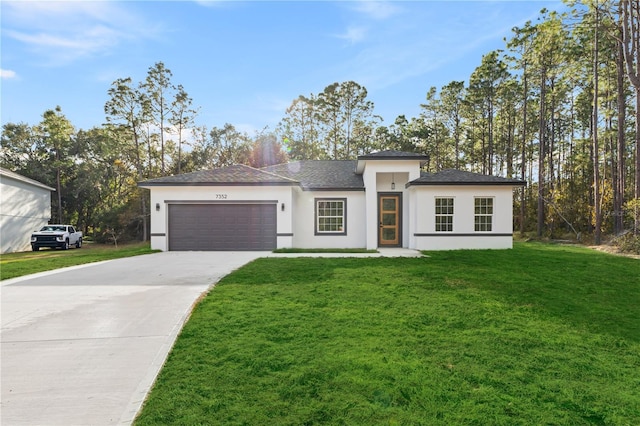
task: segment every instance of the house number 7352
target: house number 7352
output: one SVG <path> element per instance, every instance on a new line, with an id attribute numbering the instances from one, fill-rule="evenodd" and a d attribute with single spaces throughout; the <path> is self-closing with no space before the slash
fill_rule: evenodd
<path id="1" fill-rule="evenodd" d="M 227 194 L 216 194 L 216 199 L 227 199 Z"/>

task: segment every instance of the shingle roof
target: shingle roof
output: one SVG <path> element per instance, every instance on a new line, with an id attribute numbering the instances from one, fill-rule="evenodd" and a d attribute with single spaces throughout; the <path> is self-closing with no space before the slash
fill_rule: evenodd
<path id="1" fill-rule="evenodd" d="M 518 186 L 523 186 L 527 184 L 524 181 L 499 177 L 451 169 L 447 169 L 436 173 L 421 173 L 421 177 L 408 183 L 407 186 L 420 185 L 495 185 Z"/>
<path id="2" fill-rule="evenodd" d="M 261 169 L 257 169 L 243 165 L 234 165 L 221 168 L 152 179 L 139 183 L 140 187 L 157 186 L 254 186 L 259 185 L 290 186 L 299 185 L 304 190 L 320 190 L 333 191 L 337 190 L 356 191 L 361 191 L 365 189 L 362 175 L 356 172 L 357 160 L 306 160 L 265 167 Z M 522 186 L 527 185 L 524 181 L 480 174 L 457 170 L 449 169 L 434 173 L 421 173 L 421 177 L 410 182 L 405 186 L 436 185 L 493 185 Z M 382 151 L 380 156 L 374 158 L 389 158 L 390 153 L 395 153 L 395 158 L 420 158 L 411 156 L 420 154 L 403 153 L 396 151 Z"/>
<path id="3" fill-rule="evenodd" d="M 232 165 L 222 168 L 195 172 L 146 180 L 146 181 L 139 183 L 139 186 L 178 186 L 182 185 L 189 186 L 223 186 L 264 185 L 298 185 L 296 181 L 288 178 L 244 165 Z"/>
<path id="4" fill-rule="evenodd" d="M 364 190 L 364 184 L 362 175 L 356 174 L 355 170 L 356 166 L 356 161 L 352 160 L 307 160 L 265 167 L 263 170 L 298 181 L 304 190 Z"/>

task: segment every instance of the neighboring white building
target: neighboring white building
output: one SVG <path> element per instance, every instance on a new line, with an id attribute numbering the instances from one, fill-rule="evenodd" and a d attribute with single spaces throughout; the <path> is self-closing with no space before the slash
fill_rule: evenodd
<path id="1" fill-rule="evenodd" d="M 428 157 L 419 154 L 394 151 L 383 151 L 344 161 L 318 160 L 299 161 L 257 169 L 240 165 L 143 181 L 138 185 L 151 190 L 151 248 L 163 250 L 270 250 L 277 248 L 352 248 L 404 247 L 420 250 L 502 248 L 512 248 L 512 231 L 513 187 L 525 185 L 522 181 L 453 170 L 430 173 L 420 172 Z"/>
<path id="2" fill-rule="evenodd" d="M 32 232 L 47 224 L 51 217 L 51 192 L 56 190 L 41 183 L 5 169 L 0 168 L 0 253 L 6 253 L 30 250 L 30 237 Z"/>

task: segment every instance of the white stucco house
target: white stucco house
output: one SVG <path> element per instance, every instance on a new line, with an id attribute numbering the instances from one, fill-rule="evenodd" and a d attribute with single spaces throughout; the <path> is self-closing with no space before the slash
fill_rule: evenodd
<path id="1" fill-rule="evenodd" d="M 32 232 L 47 224 L 51 217 L 51 191 L 55 191 L 55 189 L 41 183 L 0 167 L 0 253 L 6 253 L 30 250 L 30 237 Z"/>
<path id="2" fill-rule="evenodd" d="M 138 183 L 140 187 L 149 189 L 151 202 L 151 248 L 162 250 L 269 250 L 279 248 L 357 248 L 402 247 L 420 250 L 469 249 L 504 249 L 512 247 L 513 225 L 512 215 L 513 188 L 525 184 L 521 181 L 455 170 L 427 173 L 420 171 L 429 158 L 420 154 L 395 151 L 381 151 L 346 161 L 320 160 L 299 161 L 257 169 L 241 165 L 148 180 Z"/>

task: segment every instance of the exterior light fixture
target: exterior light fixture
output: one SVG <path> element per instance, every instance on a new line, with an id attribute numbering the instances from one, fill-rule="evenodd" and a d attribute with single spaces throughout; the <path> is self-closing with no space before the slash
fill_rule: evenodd
<path id="1" fill-rule="evenodd" d="M 395 178 L 394 174 L 392 174 L 392 178 L 391 189 L 394 190 L 395 188 Z"/>
<path id="2" fill-rule="evenodd" d="M 281 203 L 281 211 L 283 211 L 284 213 L 285 209 L 285 204 L 283 203 Z"/>
<path id="3" fill-rule="evenodd" d="M 156 204 L 155 208 L 156 206 L 156 211 L 160 211 L 160 205 L 161 204 L 157 203 Z"/>

